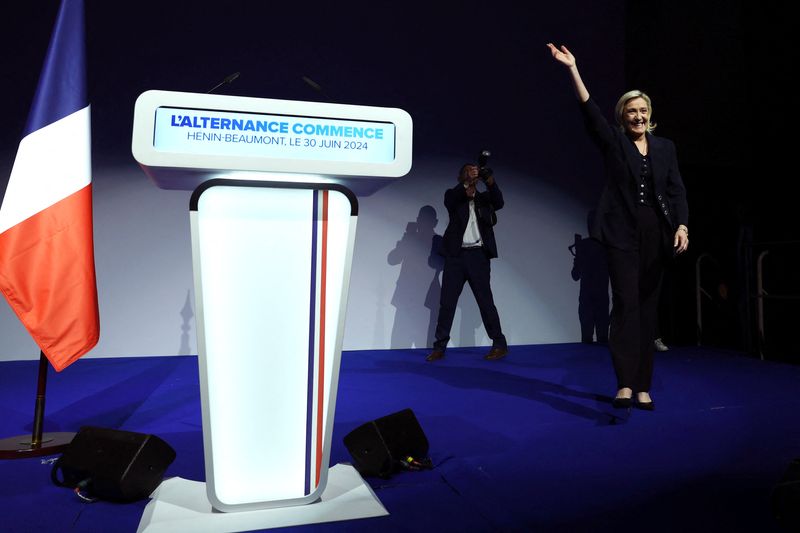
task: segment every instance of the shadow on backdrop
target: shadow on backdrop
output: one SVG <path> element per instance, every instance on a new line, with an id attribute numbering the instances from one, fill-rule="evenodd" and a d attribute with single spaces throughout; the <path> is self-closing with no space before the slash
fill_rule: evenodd
<path id="1" fill-rule="evenodd" d="M 590 344 L 596 341 L 605 345 L 608 341 L 608 335 L 610 318 L 609 311 L 609 274 L 604 246 L 590 236 L 594 217 L 594 210 L 590 210 L 587 216 L 589 235 L 585 238 L 578 234 L 574 234 L 574 242 L 568 248 L 574 257 L 573 266 L 571 273 L 573 281 L 580 281 L 578 311 L 581 333 L 581 342 Z"/>
<path id="2" fill-rule="evenodd" d="M 179 313 L 182 319 L 180 341 L 180 345 L 178 351 L 178 355 L 193 355 L 191 351 L 189 331 L 191 331 L 191 320 L 194 316 L 192 305 L 191 290 L 187 289 L 186 299 L 180 313 Z"/>
<path id="3" fill-rule="evenodd" d="M 408 222 L 404 233 L 393 250 L 389 252 L 387 259 L 388 265 L 400 265 L 400 271 L 391 303 L 396 309 L 390 343 L 390 348 L 424 348 L 432 345 L 436 323 L 441 287 L 439 277 L 444 265 L 444 259 L 438 252 L 442 237 L 434 232 L 438 222 L 436 210 L 430 204 L 420 208 L 416 221 Z"/>

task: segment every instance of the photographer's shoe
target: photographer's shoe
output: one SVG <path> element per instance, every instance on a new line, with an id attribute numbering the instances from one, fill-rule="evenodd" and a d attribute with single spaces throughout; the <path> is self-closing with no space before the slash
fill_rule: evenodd
<path id="1" fill-rule="evenodd" d="M 508 348 L 492 347 L 490 351 L 486 355 L 483 359 L 490 360 L 497 360 L 502 358 L 506 356 L 508 352 Z"/>
<path id="2" fill-rule="evenodd" d="M 654 342 L 654 346 L 656 351 L 661 352 L 669 351 L 669 349 L 667 345 L 665 345 L 661 338 L 657 338 Z"/>
<path id="3" fill-rule="evenodd" d="M 430 354 L 426 357 L 426 361 L 431 362 L 436 361 L 443 358 L 444 356 L 444 351 L 439 349 L 433 349 Z"/>

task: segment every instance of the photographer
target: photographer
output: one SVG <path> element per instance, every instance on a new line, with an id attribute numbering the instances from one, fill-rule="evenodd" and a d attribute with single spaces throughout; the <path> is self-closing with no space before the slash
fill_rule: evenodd
<path id="1" fill-rule="evenodd" d="M 483 152 L 478 164 L 464 164 L 459 172 L 457 185 L 446 191 L 444 201 L 450 219 L 444 234 L 440 254 L 445 257 L 439 311 L 433 348 L 426 361 L 435 361 L 443 358 L 449 339 L 457 303 L 465 282 L 469 283 L 478 306 L 486 332 L 493 342 L 492 347 L 484 358 L 488 360 L 502 359 L 508 351 L 506 339 L 503 335 L 497 310 L 494 303 L 490 285 L 490 259 L 498 256 L 493 227 L 496 222 L 495 212 L 504 206 L 503 197 L 491 171 L 486 165 L 489 153 Z"/>

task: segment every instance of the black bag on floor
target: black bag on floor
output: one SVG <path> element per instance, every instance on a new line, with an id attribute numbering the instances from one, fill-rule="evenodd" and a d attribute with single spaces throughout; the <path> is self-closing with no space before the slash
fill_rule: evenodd
<path id="1" fill-rule="evenodd" d="M 787 468 L 779 483 L 773 487 L 770 499 L 773 516 L 784 530 L 793 532 L 800 531 L 800 458 L 792 461 Z"/>

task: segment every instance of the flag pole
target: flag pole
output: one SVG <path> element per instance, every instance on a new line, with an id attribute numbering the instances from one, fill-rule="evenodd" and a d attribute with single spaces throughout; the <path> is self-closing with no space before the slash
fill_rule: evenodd
<path id="1" fill-rule="evenodd" d="M 65 432 L 43 433 L 47 377 L 49 363 L 44 353 L 40 351 L 39 365 L 32 434 L 0 439 L 0 459 L 15 459 L 58 454 L 70 443 L 75 436 L 75 432 Z"/>
<path id="2" fill-rule="evenodd" d="M 86 80 L 86 56 L 84 0 L 62 0 L 23 135 L 0 207 L 0 290 L 36 343 L 48 348 L 49 358 L 41 350 L 32 434 L 0 439 L 0 460 L 59 454 L 72 440 L 76 433 L 43 433 L 47 376 L 50 364 L 60 372 L 96 345 L 99 338 L 99 317 L 93 251 L 91 177 L 91 122 Z"/>
<path id="3" fill-rule="evenodd" d="M 91 158 L 91 123 L 86 81 L 85 25 L 84 0 L 62 0 L 24 132 L 0 207 L 0 290 L 37 345 L 47 347 L 49 358 L 40 350 L 38 381 L 32 435 L 0 439 L 0 459 L 31 457 L 58 453 L 71 442 L 75 433 L 43 433 L 47 375 L 50 364 L 59 372 L 97 345 L 99 337 L 99 316 L 94 261 L 92 221 Z"/>

